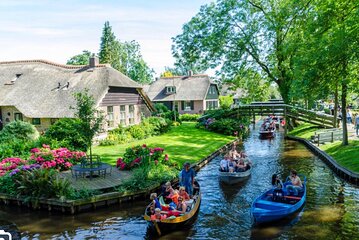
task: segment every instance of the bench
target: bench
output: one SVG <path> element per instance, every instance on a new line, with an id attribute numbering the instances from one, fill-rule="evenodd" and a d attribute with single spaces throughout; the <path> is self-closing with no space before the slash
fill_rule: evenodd
<path id="1" fill-rule="evenodd" d="M 297 200 L 301 200 L 301 197 L 295 196 L 282 196 L 283 198 Z M 266 194 L 269 196 L 273 196 L 273 194 Z"/>
<path id="2" fill-rule="evenodd" d="M 277 202 L 262 200 L 258 200 L 256 203 L 257 206 L 261 208 L 261 206 L 265 205 L 266 206 L 271 206 L 275 207 L 288 208 L 292 206 L 293 205 L 289 204 Z"/>
<path id="3" fill-rule="evenodd" d="M 72 175 L 77 179 L 78 176 L 87 177 L 88 175 L 91 181 L 92 179 L 95 174 L 93 173 L 97 173 L 100 177 L 101 175 L 105 178 L 107 174 L 111 175 L 112 171 L 112 167 L 110 164 L 104 163 L 94 163 L 91 165 L 84 165 L 82 164 L 74 165 L 71 170 L 72 171 Z"/>
<path id="4" fill-rule="evenodd" d="M 318 146 L 323 143 L 328 142 L 333 142 L 337 140 L 342 140 L 342 130 L 340 129 L 335 128 L 333 129 L 325 129 L 315 132 L 314 136 L 311 137 L 311 141 L 318 144 Z"/>

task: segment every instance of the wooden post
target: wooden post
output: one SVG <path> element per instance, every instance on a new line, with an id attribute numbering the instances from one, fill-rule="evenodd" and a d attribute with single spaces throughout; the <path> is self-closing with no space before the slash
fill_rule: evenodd
<path id="1" fill-rule="evenodd" d="M 333 144 L 334 138 L 334 132 L 332 130 L 331 135 L 331 141 Z"/>

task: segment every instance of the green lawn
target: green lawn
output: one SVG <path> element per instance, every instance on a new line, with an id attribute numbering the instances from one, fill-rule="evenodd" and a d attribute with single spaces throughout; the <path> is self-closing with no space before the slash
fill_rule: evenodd
<path id="1" fill-rule="evenodd" d="M 350 140 L 348 146 L 343 146 L 341 145 L 341 141 L 339 141 L 332 143 L 327 143 L 323 145 L 319 147 L 326 152 L 331 156 L 342 166 L 354 172 L 359 173 L 359 141 L 354 140 Z"/>
<path id="2" fill-rule="evenodd" d="M 183 124 L 177 127 L 173 127 L 169 132 L 160 136 L 156 136 L 141 140 L 125 144 L 110 146 L 95 146 L 92 153 L 99 155 L 102 161 L 115 165 L 118 157 L 122 157 L 126 148 L 138 145 L 146 144 L 151 147 L 160 147 L 165 149 L 165 153 L 168 154 L 171 159 L 177 161 L 181 167 L 183 163 L 187 161 L 192 162 L 196 162 L 207 156 L 224 145 L 235 139 L 233 136 L 227 136 L 203 130 L 195 128 L 196 123 L 190 122 L 183 122 Z"/>
<path id="3" fill-rule="evenodd" d="M 322 128 L 319 128 L 315 125 L 308 123 L 301 123 L 300 125 L 288 133 L 288 135 L 290 135 L 306 139 L 310 139 L 310 137 L 314 135 L 315 131 L 316 131 Z"/>

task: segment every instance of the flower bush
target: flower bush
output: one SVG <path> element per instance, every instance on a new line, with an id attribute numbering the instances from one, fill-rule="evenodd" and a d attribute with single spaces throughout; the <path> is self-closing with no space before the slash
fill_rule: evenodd
<path id="1" fill-rule="evenodd" d="M 2 176 L 6 174 L 7 172 L 17 168 L 18 166 L 23 165 L 27 162 L 27 161 L 20 158 L 4 158 L 0 163 L 0 176 Z"/>
<path id="2" fill-rule="evenodd" d="M 81 152 L 71 151 L 66 148 L 61 148 L 53 150 L 50 149 L 50 146 L 44 144 L 42 148 L 37 148 L 31 149 L 31 153 L 30 159 L 41 165 L 41 167 L 46 168 L 52 168 L 57 169 L 61 171 L 66 170 L 72 167 L 75 163 L 79 163 L 84 156 L 86 156 L 85 152 Z"/>
<path id="3" fill-rule="evenodd" d="M 117 163 L 117 167 L 122 170 L 128 170 L 139 166 L 145 164 L 151 165 L 155 165 L 164 164 L 170 166 L 176 166 L 176 163 L 172 162 L 169 160 L 169 156 L 167 154 L 163 155 L 164 153 L 164 149 L 159 147 L 151 148 L 143 144 L 142 146 L 140 145 L 131 148 L 127 148 L 123 158 L 118 158 Z"/>

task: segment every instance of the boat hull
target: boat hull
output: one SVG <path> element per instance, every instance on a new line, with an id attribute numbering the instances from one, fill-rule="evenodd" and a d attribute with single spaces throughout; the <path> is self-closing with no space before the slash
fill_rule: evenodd
<path id="1" fill-rule="evenodd" d="M 236 172 L 232 173 L 226 172 L 219 172 L 219 177 L 220 181 L 224 182 L 225 183 L 230 185 L 238 183 L 247 179 L 251 174 L 251 168 L 244 172 Z"/>
<path id="2" fill-rule="evenodd" d="M 260 131 L 259 130 L 260 138 L 264 139 L 273 138 L 275 137 L 275 130 L 271 130 L 273 131 Z"/>
<path id="3" fill-rule="evenodd" d="M 303 195 L 298 197 L 294 196 L 284 196 L 284 198 L 288 198 L 287 202 L 275 202 L 271 201 L 271 195 L 273 195 L 273 189 L 267 191 L 256 199 L 253 203 L 251 207 L 251 212 L 255 222 L 260 224 L 261 223 L 266 223 L 271 222 L 288 217 L 293 214 L 299 210 L 304 206 L 306 199 L 306 184 L 304 181 L 303 185 L 304 189 L 303 190 Z M 298 201 L 294 203 L 291 203 L 292 199 L 297 199 Z"/>

